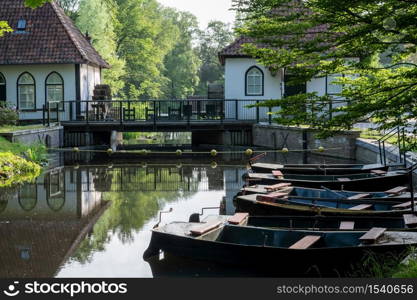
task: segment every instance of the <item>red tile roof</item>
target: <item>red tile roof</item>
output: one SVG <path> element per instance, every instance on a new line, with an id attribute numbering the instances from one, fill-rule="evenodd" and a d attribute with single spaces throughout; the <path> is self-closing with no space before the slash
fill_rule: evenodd
<path id="1" fill-rule="evenodd" d="M 25 7 L 24 0 L 0 0 L 0 19 L 8 22 L 11 27 L 15 30 L 13 33 L 8 33 L 2 38 L 0 38 L 0 65 L 31 64 L 89 64 L 105 68 L 110 68 L 108 64 L 99 54 L 85 37 L 77 28 L 69 17 L 65 15 L 63 9 L 54 1 L 34 10 L 30 8 Z M 26 20 L 26 31 L 21 33 L 17 32 L 17 24 L 20 19 Z"/>
<path id="2" fill-rule="evenodd" d="M 243 52 L 242 45 L 245 44 L 254 44 L 261 48 L 268 48 L 268 44 L 257 42 L 254 38 L 246 37 L 242 36 L 237 39 L 231 44 L 218 53 L 220 61 L 224 66 L 226 58 L 249 58 L 251 57 Z M 271 14 L 282 17 L 288 17 L 294 14 L 299 14 L 300 16 L 312 13 L 309 9 L 305 7 L 302 1 L 298 0 L 294 0 L 288 4 L 278 7 L 271 11 Z M 320 25 L 313 28 L 308 29 L 304 36 L 300 37 L 300 39 L 305 40 L 310 40 L 317 36 L 320 32 L 324 32 L 328 28 L 327 25 Z"/>
<path id="3" fill-rule="evenodd" d="M 221 63 L 224 64 L 226 58 L 230 58 L 232 57 L 236 58 L 241 57 L 246 58 L 250 58 L 250 56 L 244 53 L 242 47 L 242 45 L 247 43 L 251 43 L 255 40 L 254 39 L 247 37 L 239 37 L 239 38 L 235 40 L 232 44 L 229 45 L 221 51 L 219 53 L 219 58 Z"/>

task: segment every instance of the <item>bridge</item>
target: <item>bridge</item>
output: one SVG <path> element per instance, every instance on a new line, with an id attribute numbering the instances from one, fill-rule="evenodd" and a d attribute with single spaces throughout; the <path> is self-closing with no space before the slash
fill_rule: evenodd
<path id="1" fill-rule="evenodd" d="M 64 126 L 66 135 L 85 133 L 103 137 L 104 133 L 104 140 L 108 140 L 110 132 L 192 132 L 194 144 L 229 144 L 233 145 L 246 144 L 251 138 L 252 125 L 261 122 L 267 122 L 272 123 L 272 108 L 260 107 L 248 107 L 259 103 L 263 100 L 207 100 L 142 100 L 104 101 L 77 101 L 51 102 L 45 105 L 43 111 L 43 121 L 46 126 L 52 123 L 60 123 Z M 74 142 L 67 142 L 66 146 L 78 146 L 80 138 L 76 137 Z"/>
<path id="2" fill-rule="evenodd" d="M 45 125 L 58 122 L 72 130 L 80 130 L 105 131 L 109 130 L 130 131 L 185 131 L 204 130 L 208 128 L 227 127 L 234 127 L 239 128 L 239 126 L 262 122 L 272 122 L 271 116 L 272 108 L 247 107 L 251 105 L 259 104 L 262 100 L 223 100 L 142 100 L 104 101 L 78 101 L 50 102 L 43 107 L 43 121 Z"/>

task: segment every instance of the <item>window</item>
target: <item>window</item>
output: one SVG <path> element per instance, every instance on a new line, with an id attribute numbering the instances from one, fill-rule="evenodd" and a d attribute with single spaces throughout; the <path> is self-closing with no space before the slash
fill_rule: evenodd
<path id="1" fill-rule="evenodd" d="M 46 85 L 46 102 L 56 101 L 61 102 L 65 101 L 64 100 L 64 82 L 61 76 L 57 72 L 53 72 L 47 76 L 45 87 Z M 62 108 L 64 104 L 60 104 L 60 108 Z"/>
<path id="2" fill-rule="evenodd" d="M 332 95 L 336 95 L 341 94 L 343 89 L 343 85 L 339 84 L 335 84 L 334 82 L 338 81 L 341 76 L 342 78 L 342 75 L 340 74 L 336 74 L 334 75 L 328 75 L 327 78 L 327 94 Z"/>
<path id="3" fill-rule="evenodd" d="M 20 110 L 35 110 L 36 108 L 36 99 L 35 94 L 36 92 L 35 81 L 32 75 L 28 73 L 23 73 L 18 79 L 18 106 Z"/>
<path id="4" fill-rule="evenodd" d="M 264 94 L 264 75 L 262 71 L 262 70 L 257 67 L 252 67 L 247 71 L 246 76 L 246 96 L 263 96 Z"/>
<path id="5" fill-rule="evenodd" d="M 0 102 L 5 101 L 6 101 L 6 96 L 7 98 L 6 91 L 6 82 L 5 78 L 1 72 L 0 74 Z"/>
<path id="6" fill-rule="evenodd" d="M 25 185 L 20 188 L 18 195 L 19 203 L 21 207 L 24 211 L 29 212 L 31 211 L 36 207 L 37 203 L 37 185 L 35 184 L 31 184 L 29 185 Z"/>
<path id="7" fill-rule="evenodd" d="M 26 31 L 26 20 L 21 19 L 18 21 L 17 30 L 18 31 Z"/>
<path id="8" fill-rule="evenodd" d="M 294 83 L 291 81 L 295 80 L 296 76 L 289 74 L 285 74 L 284 86 L 285 96 L 285 97 L 294 96 L 300 94 L 305 94 L 307 91 L 307 85 L 305 82 L 301 83 Z"/>

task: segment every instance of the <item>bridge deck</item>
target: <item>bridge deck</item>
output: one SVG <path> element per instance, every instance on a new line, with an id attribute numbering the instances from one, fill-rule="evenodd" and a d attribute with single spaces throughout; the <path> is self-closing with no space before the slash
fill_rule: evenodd
<path id="1" fill-rule="evenodd" d="M 81 132 L 85 131 L 94 132 L 105 132 L 114 130 L 126 132 L 129 131 L 159 131 L 163 132 L 198 131 L 213 131 L 236 130 L 247 129 L 257 122 L 249 120 L 219 120 L 189 121 L 177 121 L 173 120 L 161 121 L 159 119 L 157 123 L 150 121 L 125 121 L 121 122 L 117 121 L 64 121 L 60 123 L 64 126 L 67 131 Z"/>

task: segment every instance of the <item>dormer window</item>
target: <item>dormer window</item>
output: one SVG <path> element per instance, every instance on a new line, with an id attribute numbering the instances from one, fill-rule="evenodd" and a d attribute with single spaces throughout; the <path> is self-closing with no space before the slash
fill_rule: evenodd
<path id="1" fill-rule="evenodd" d="M 21 18 L 18 22 L 17 27 L 17 31 L 20 32 L 24 32 L 26 31 L 26 27 L 27 23 L 26 20 L 22 19 Z"/>

